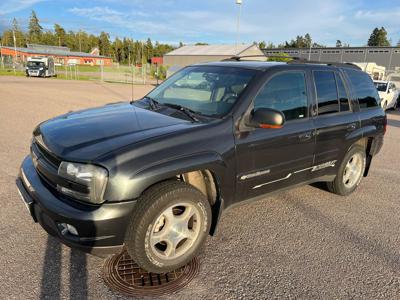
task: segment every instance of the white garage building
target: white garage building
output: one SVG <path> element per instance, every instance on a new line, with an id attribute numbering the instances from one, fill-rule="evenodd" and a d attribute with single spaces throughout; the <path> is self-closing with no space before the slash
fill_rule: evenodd
<path id="1" fill-rule="evenodd" d="M 219 61 L 230 58 L 234 56 L 238 56 L 259 55 L 263 56 L 265 55 L 262 50 L 260 50 L 256 44 L 248 44 L 242 45 L 190 45 L 181 47 L 170 52 L 164 55 L 163 62 L 164 64 L 172 69 L 178 69 L 191 64 L 215 61 Z"/>

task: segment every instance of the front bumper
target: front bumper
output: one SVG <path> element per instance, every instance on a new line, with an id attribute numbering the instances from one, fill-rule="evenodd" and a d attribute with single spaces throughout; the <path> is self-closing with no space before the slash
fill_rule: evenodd
<path id="1" fill-rule="evenodd" d="M 100 256 L 105 256 L 109 254 L 115 253 L 123 247 L 125 232 L 136 203 L 136 201 L 129 201 L 117 203 L 106 203 L 99 206 L 89 205 L 62 198 L 56 192 L 52 192 L 42 181 L 37 172 L 29 155 L 23 162 L 16 183 L 19 191 L 34 221 L 39 223 L 49 234 L 56 237 L 63 243 L 70 247 L 79 249 L 85 252 Z M 74 226 L 77 230 L 78 236 L 74 235 L 69 232 L 64 230 L 63 224 L 68 224 Z"/>

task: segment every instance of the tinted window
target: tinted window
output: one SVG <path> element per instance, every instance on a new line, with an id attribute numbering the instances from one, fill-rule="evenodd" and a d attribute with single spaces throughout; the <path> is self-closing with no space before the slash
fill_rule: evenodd
<path id="1" fill-rule="evenodd" d="M 314 77 L 315 83 L 318 102 L 318 114 L 320 115 L 339 112 L 339 106 L 337 90 L 336 86 L 335 73 L 328 71 L 314 71 Z"/>
<path id="2" fill-rule="evenodd" d="M 307 101 L 305 80 L 305 76 L 303 72 L 287 72 L 274 76 L 263 88 L 257 96 L 254 102 L 254 109 L 263 108 L 270 108 L 278 110 L 284 113 L 286 120 L 291 120 L 303 118 L 307 117 Z"/>
<path id="3" fill-rule="evenodd" d="M 387 83 L 378 82 L 374 82 L 375 87 L 376 87 L 379 92 L 386 92 L 387 88 Z"/>
<path id="4" fill-rule="evenodd" d="M 350 110 L 349 102 L 349 98 L 346 91 L 343 80 L 339 74 L 336 74 L 336 79 L 338 91 L 339 101 L 340 106 L 340 110 L 341 112 Z"/>
<path id="5" fill-rule="evenodd" d="M 174 104 L 183 106 L 192 110 L 198 113 L 210 116 L 221 116 L 227 113 L 238 99 L 257 71 L 231 67 L 205 66 L 188 67 L 176 73 L 148 94 L 148 97 L 152 98 L 161 104 Z"/>
<path id="6" fill-rule="evenodd" d="M 378 92 L 373 83 L 370 77 L 365 73 L 360 71 L 352 70 L 345 70 L 345 71 L 349 77 L 351 83 L 353 87 L 354 92 L 356 99 L 358 99 L 361 110 L 362 109 L 373 107 L 377 107 L 379 102 L 379 97 Z"/>

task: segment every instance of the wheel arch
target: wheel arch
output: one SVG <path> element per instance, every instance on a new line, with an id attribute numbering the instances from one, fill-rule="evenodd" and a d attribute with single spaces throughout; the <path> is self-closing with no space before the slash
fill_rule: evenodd
<path id="1" fill-rule="evenodd" d="M 366 158 L 366 164 L 363 176 L 367 178 L 369 171 L 371 165 L 372 159 L 375 153 L 375 147 L 376 140 L 375 142 L 375 137 L 362 137 L 353 144 L 350 148 L 356 145 L 362 146 L 365 150 Z"/>
<path id="2" fill-rule="evenodd" d="M 194 156 L 182 158 L 172 161 L 167 161 L 160 164 L 156 164 L 148 168 L 144 169 L 132 176 L 131 185 L 133 198 L 139 199 L 142 194 L 149 189 L 160 183 L 171 179 L 184 181 L 198 189 L 209 201 L 212 213 L 212 220 L 209 234 L 214 235 L 223 205 L 223 192 L 221 188 L 226 179 L 224 174 L 227 174 L 227 166 L 221 156 L 214 152 L 212 153 L 204 153 Z"/>

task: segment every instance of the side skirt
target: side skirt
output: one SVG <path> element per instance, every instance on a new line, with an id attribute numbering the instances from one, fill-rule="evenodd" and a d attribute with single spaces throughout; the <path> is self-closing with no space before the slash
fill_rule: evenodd
<path id="1" fill-rule="evenodd" d="M 212 216 L 216 218 L 213 222 L 212 230 L 210 230 L 210 235 L 214 235 L 217 230 L 219 221 L 220 221 L 223 215 L 231 209 L 257 201 L 264 199 L 266 197 L 280 193 L 289 190 L 314 183 L 319 182 L 329 182 L 335 179 L 336 175 L 326 175 L 316 178 L 303 182 L 290 186 L 286 187 L 261 195 L 241 201 L 239 201 L 227 207 L 224 207 L 224 202 L 221 198 L 221 205 L 218 216 Z"/>

